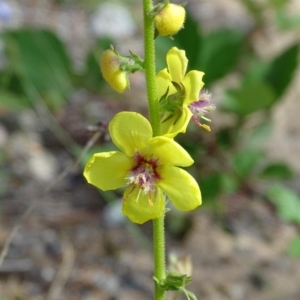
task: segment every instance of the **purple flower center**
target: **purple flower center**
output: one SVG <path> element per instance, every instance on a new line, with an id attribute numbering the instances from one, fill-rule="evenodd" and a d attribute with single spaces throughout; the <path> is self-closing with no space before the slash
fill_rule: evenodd
<path id="1" fill-rule="evenodd" d="M 156 185 L 157 181 L 161 179 L 160 174 L 159 176 L 158 169 L 159 165 L 158 163 L 158 159 L 149 158 L 149 159 L 142 155 L 141 153 L 137 152 L 134 157 L 135 162 L 133 166 L 128 173 L 127 180 L 128 184 L 133 186 L 131 193 L 137 186 L 140 190 L 137 200 L 137 202 L 141 191 L 149 197 L 149 202 L 150 206 L 153 206 L 151 194 L 156 192 Z"/>

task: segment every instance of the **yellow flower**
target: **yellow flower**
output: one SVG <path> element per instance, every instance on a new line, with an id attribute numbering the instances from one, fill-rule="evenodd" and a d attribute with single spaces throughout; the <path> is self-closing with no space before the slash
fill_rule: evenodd
<path id="1" fill-rule="evenodd" d="M 185 10 L 182 6 L 175 4 L 171 3 L 167 3 L 162 9 L 158 11 L 154 18 L 154 22 L 159 35 L 164 36 L 171 36 L 177 33 L 183 26 L 183 24 L 185 20 L 186 11 Z"/>
<path id="2" fill-rule="evenodd" d="M 120 60 L 118 55 L 115 50 L 109 49 L 103 53 L 103 54 L 101 58 L 100 65 L 101 70 L 104 78 L 110 85 L 113 89 L 120 93 L 124 92 L 125 90 L 129 88 L 129 85 L 128 74 L 120 68 L 121 61 Z"/>
<path id="3" fill-rule="evenodd" d="M 151 126 L 147 119 L 138 113 L 130 112 L 121 112 L 114 117 L 109 125 L 109 130 L 113 143 L 122 151 L 114 151 L 94 154 L 85 166 L 84 175 L 88 182 L 103 190 L 113 190 L 124 186 L 126 187 L 123 198 L 123 213 L 133 222 L 141 224 L 151 219 L 159 218 L 162 214 L 164 209 L 164 195 L 166 195 L 173 203 L 177 209 L 184 211 L 192 210 L 201 204 L 201 197 L 200 190 L 196 181 L 190 174 L 177 166 L 187 167 L 191 165 L 193 161 L 189 154 L 177 143 L 172 139 L 162 136 L 152 137 L 152 131 Z"/>
<path id="4" fill-rule="evenodd" d="M 204 84 L 202 80 L 204 73 L 199 71 L 193 70 L 186 74 L 188 60 L 186 57 L 184 50 L 180 50 L 176 47 L 173 47 L 167 54 L 167 65 L 168 67 L 159 72 L 156 76 L 158 95 L 159 100 L 168 90 L 168 96 L 182 93 L 184 96 L 180 96 L 179 107 L 176 100 L 176 110 L 171 112 L 166 112 L 163 116 L 161 122 L 161 133 L 167 137 L 172 138 L 181 132 L 185 132 L 188 124 L 193 114 L 188 106 L 192 103 L 198 100 L 200 91 Z M 178 93 L 178 88 L 172 83 L 174 82 L 181 89 Z"/>

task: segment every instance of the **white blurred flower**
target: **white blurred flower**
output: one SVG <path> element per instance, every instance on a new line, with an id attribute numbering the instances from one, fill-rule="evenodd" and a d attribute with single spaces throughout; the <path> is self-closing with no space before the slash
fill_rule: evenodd
<path id="1" fill-rule="evenodd" d="M 4 0 L 0 0 L 0 22 L 7 22 L 11 20 L 12 16 L 13 13 L 12 8 L 8 1 Z"/>
<path id="2" fill-rule="evenodd" d="M 133 21 L 129 11 L 127 8 L 121 5 L 107 2 L 102 4 L 101 4 L 95 12 L 91 17 L 91 27 L 94 34 L 99 37 L 108 36 L 116 39 L 124 37 L 133 35 L 136 29 L 136 27 Z"/>

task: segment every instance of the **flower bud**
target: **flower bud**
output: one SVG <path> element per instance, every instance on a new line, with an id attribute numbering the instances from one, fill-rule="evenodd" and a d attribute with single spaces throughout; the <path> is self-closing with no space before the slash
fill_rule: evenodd
<path id="1" fill-rule="evenodd" d="M 154 22 L 159 35 L 164 36 L 171 36 L 177 33 L 183 26 L 183 24 L 185 20 L 186 12 L 183 6 L 171 3 L 167 3 L 162 9 L 158 11 L 154 18 Z"/>
<path id="2" fill-rule="evenodd" d="M 129 88 L 129 83 L 128 76 L 127 72 L 123 71 L 120 67 L 121 62 L 117 54 L 114 50 L 110 49 L 107 49 L 103 54 L 101 58 L 100 65 L 103 77 L 110 85 L 113 89 L 120 93 L 124 92 L 125 90 Z"/>

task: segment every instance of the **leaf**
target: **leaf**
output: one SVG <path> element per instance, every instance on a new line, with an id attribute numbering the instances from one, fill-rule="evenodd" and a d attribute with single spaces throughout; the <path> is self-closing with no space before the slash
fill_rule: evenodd
<path id="1" fill-rule="evenodd" d="M 259 124 L 250 131 L 245 136 L 244 134 L 243 140 L 246 147 L 254 149 L 254 148 L 258 149 L 262 147 L 265 143 L 266 140 L 270 135 L 272 131 L 272 125 L 273 125 L 269 117 L 265 116 L 266 121 L 265 119 L 261 124 Z"/>
<path id="2" fill-rule="evenodd" d="M 260 110 L 264 110 L 270 108 L 276 99 L 275 95 L 272 89 L 267 84 L 261 83 L 246 83 L 238 89 L 228 91 L 223 102 L 223 106 L 220 108 L 226 111 L 235 113 L 240 116 L 245 116 L 252 113 Z"/>
<path id="3" fill-rule="evenodd" d="M 270 67 L 270 63 L 263 61 L 260 59 L 256 58 L 252 58 L 249 62 L 246 70 L 244 75 L 243 73 L 242 84 L 259 83 L 264 81 L 267 73 Z"/>
<path id="4" fill-rule="evenodd" d="M 278 10 L 275 21 L 279 29 L 287 31 L 290 30 L 298 29 L 300 26 L 300 15 L 291 15 L 286 12 L 279 10 Z"/>
<path id="5" fill-rule="evenodd" d="M 184 49 L 189 60 L 188 65 L 188 69 L 197 69 L 197 62 L 200 49 L 201 41 L 201 35 L 198 22 L 189 14 L 187 13 L 186 19 L 184 24 L 184 28 L 177 33 L 172 39 L 158 36 L 155 41 L 156 47 L 156 62 L 157 70 L 161 70 L 166 67 L 166 55 L 171 47 L 177 47 L 180 49 Z"/>
<path id="6" fill-rule="evenodd" d="M 205 178 L 201 180 L 199 185 L 201 189 L 202 197 L 204 200 L 204 204 L 208 204 L 208 202 L 209 202 L 216 199 L 220 193 L 221 193 L 222 189 L 221 175 L 218 173 L 211 173 L 213 174 L 208 174 Z"/>
<path id="7" fill-rule="evenodd" d="M 241 31 L 229 29 L 222 29 L 213 32 L 203 37 L 201 41 L 200 53 L 198 57 L 196 68 L 206 73 L 204 80 L 205 84 L 208 85 L 221 78 L 231 71 L 236 64 L 240 56 L 244 40 L 244 37 Z"/>
<path id="8" fill-rule="evenodd" d="M 0 111 L 3 110 L 21 110 L 25 108 L 31 107 L 31 105 L 28 101 L 24 96 L 20 96 L 16 94 L 9 92 L 5 90 L 0 89 Z"/>
<path id="9" fill-rule="evenodd" d="M 259 161 L 262 157 L 262 153 L 260 151 L 252 150 L 248 150 L 248 149 L 233 156 L 232 161 L 232 167 L 241 178 L 245 178 L 249 176 L 251 172 L 255 167 Z"/>
<path id="10" fill-rule="evenodd" d="M 272 186 L 267 193 L 267 195 L 271 202 L 274 204 L 277 209 L 279 215 L 283 220 L 300 224 L 300 196 L 291 190 L 279 184 L 275 184 L 277 185 Z"/>
<path id="11" fill-rule="evenodd" d="M 291 257 L 300 257 L 300 236 L 297 236 L 291 243 L 289 248 L 288 253 Z"/>
<path id="12" fill-rule="evenodd" d="M 104 82 L 103 76 L 102 76 L 99 64 L 101 56 L 106 49 L 109 49 L 113 42 L 111 39 L 106 37 L 107 38 L 102 38 L 97 40 L 95 45 L 92 48 L 87 55 L 85 62 L 85 71 L 81 78 L 81 84 L 86 88 L 94 92 L 98 92 L 102 89 L 102 85 Z"/>
<path id="13" fill-rule="evenodd" d="M 289 179 L 291 179 L 293 176 L 294 175 L 292 171 L 287 164 L 278 162 L 279 163 L 273 163 L 268 165 L 261 171 L 260 175 L 261 177 L 270 178 Z"/>
<path id="14" fill-rule="evenodd" d="M 56 96 L 56 101 L 59 94 L 59 99 L 63 104 L 72 87 L 71 76 L 71 64 L 65 47 L 55 34 L 48 30 L 42 29 L 19 29 L 17 30 L 7 31 L 4 36 L 7 58 L 13 73 L 17 75 L 23 87 L 34 87 L 41 96 L 45 94 L 51 95 L 51 93 Z"/>
<path id="15" fill-rule="evenodd" d="M 167 53 L 174 45 L 174 41 L 171 40 L 171 39 L 159 36 L 158 36 L 155 41 L 156 53 L 156 69 L 159 71 L 167 67 L 166 57 Z"/>
<path id="16" fill-rule="evenodd" d="M 274 59 L 270 66 L 269 70 L 266 75 L 265 80 L 273 89 L 278 97 L 282 96 L 283 93 L 290 83 L 293 77 L 295 71 L 298 65 L 299 46 L 298 42 L 287 49 L 282 53 Z"/>
<path id="17" fill-rule="evenodd" d="M 179 33 L 178 34 L 174 36 L 175 43 L 178 44 L 178 47 L 184 49 L 189 60 L 189 63 L 188 68 L 191 69 L 197 69 L 197 62 L 201 44 L 201 32 L 199 27 L 199 23 L 189 14 L 187 14 L 183 29 L 179 31 Z"/>

